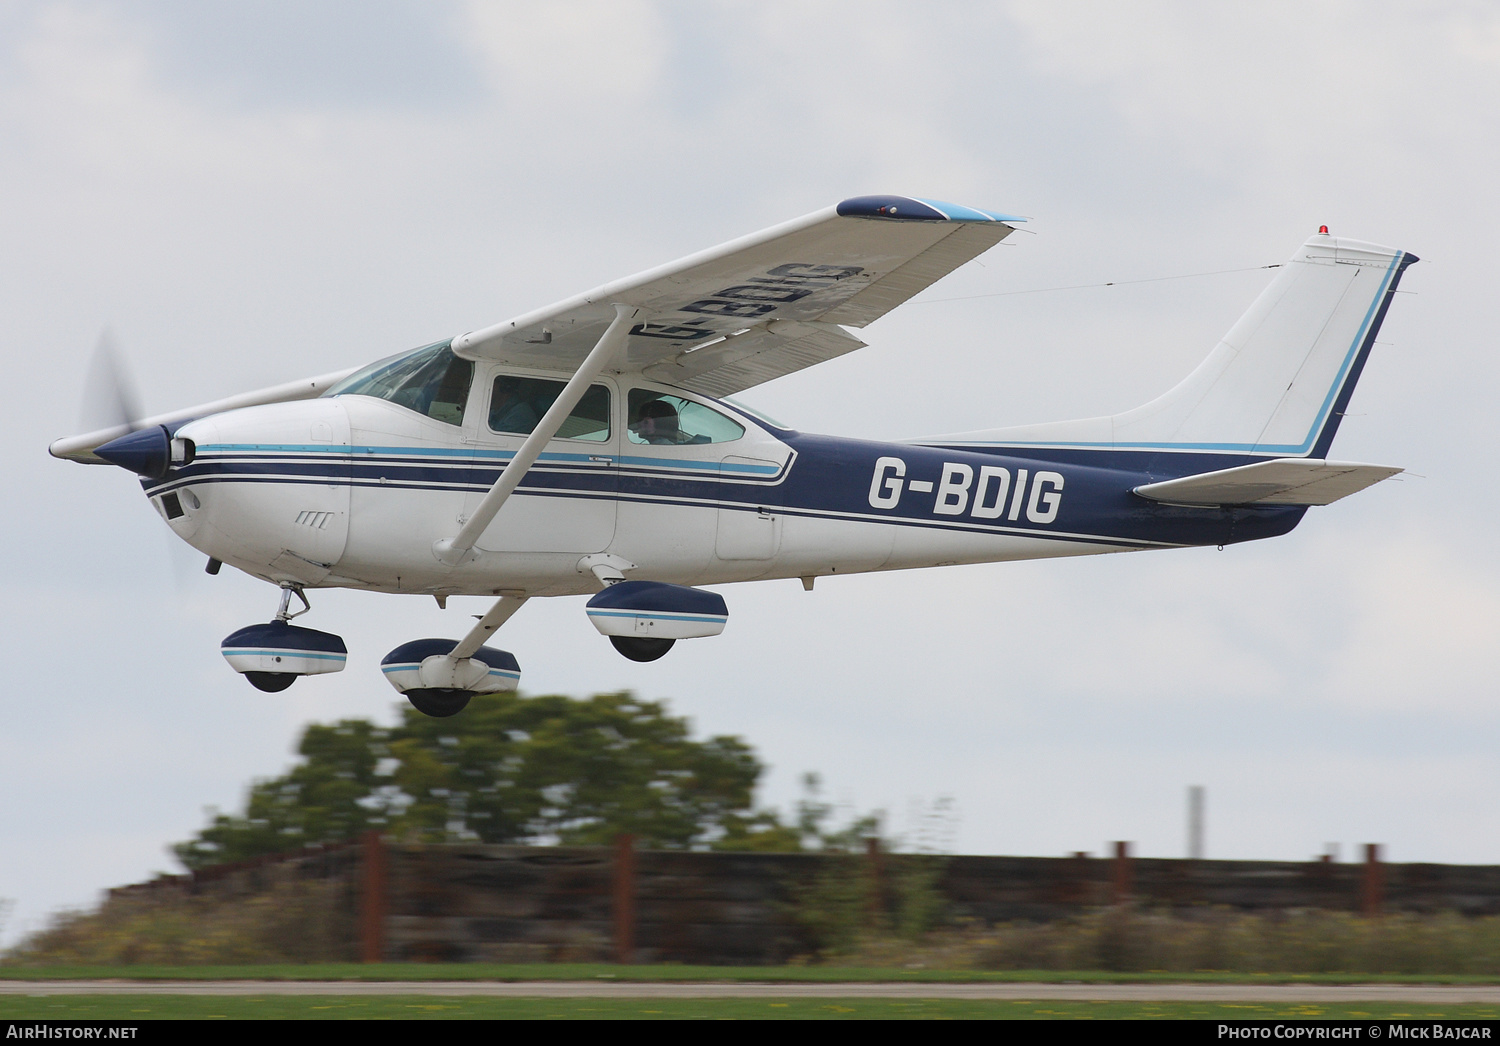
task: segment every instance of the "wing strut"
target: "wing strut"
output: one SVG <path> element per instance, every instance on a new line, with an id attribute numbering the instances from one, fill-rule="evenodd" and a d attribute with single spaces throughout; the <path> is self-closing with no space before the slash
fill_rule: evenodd
<path id="1" fill-rule="evenodd" d="M 538 457 L 549 440 L 554 437 L 593 381 L 625 343 L 630 325 L 642 310 L 635 307 L 616 303 L 614 307 L 615 317 L 587 357 L 500 475 L 474 512 L 453 538 L 434 542 L 433 553 L 440 562 L 455 567 L 474 558 L 473 547 Z"/>
<path id="2" fill-rule="evenodd" d="M 471 657 L 491 634 L 507 621 L 529 598 L 525 593 L 505 593 L 447 656 L 455 661 Z"/>

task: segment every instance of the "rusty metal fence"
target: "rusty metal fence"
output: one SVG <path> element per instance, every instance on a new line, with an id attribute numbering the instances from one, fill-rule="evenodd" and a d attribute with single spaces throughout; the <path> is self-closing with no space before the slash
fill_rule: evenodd
<path id="1" fill-rule="evenodd" d="M 1127 905 L 1181 915 L 1205 910 L 1454 913 L 1467 916 L 1500 915 L 1500 867 L 1382 863 L 1378 846 L 1366 846 L 1363 863 L 1138 859 L 1120 842 L 1109 858 L 969 856 L 926 858 L 882 854 L 873 844 L 867 855 L 666 851 L 637 850 L 628 836 L 612 848 L 397 844 L 372 834 L 357 842 L 225 865 L 113 891 L 120 898 L 179 893 L 231 900 L 255 895 L 286 879 L 326 881 L 347 912 L 348 954 L 369 961 L 585 961 L 771 964 L 809 951 L 809 928 L 798 907 L 833 876 L 860 877 L 870 906 L 886 905 L 902 861 L 927 861 L 930 887 L 950 924 L 989 925 L 1021 921 L 1045 923 L 1112 906 Z"/>

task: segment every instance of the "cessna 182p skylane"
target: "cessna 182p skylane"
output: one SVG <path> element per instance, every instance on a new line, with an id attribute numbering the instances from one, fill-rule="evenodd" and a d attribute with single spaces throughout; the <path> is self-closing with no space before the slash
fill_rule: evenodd
<path id="1" fill-rule="evenodd" d="M 694 586 L 857 572 L 1239 542 L 1288 533 L 1306 513 L 1402 470 L 1326 460 L 1332 440 L 1410 254 L 1320 233 L 1308 240 L 1195 372 L 1155 401 L 1115 416 L 886 443 L 801 434 L 723 397 L 862 347 L 845 328 L 864 326 L 1010 235 L 1019 218 L 910 197 L 856 198 L 505 322 L 371 364 L 54 442 L 54 456 L 130 468 L 173 531 L 208 556 L 210 573 L 225 562 L 283 589 L 275 619 L 236 631 L 222 642 L 226 660 L 261 690 L 280 691 L 299 676 L 342 670 L 347 650 L 339 636 L 289 624 L 312 587 L 499 597 L 465 638 L 406 642 L 383 659 L 385 677 L 426 715 L 455 715 L 476 694 L 517 687 L 517 659 L 483 642 L 531 597 L 593 593 L 586 614 L 627 658 L 659 658 L 679 639 L 720 634 L 729 613 L 721 595 Z"/>

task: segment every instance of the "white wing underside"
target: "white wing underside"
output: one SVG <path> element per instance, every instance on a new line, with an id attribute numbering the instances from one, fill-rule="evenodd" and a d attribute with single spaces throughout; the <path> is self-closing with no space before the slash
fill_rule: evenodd
<path id="1" fill-rule="evenodd" d="M 610 284 L 500 324 L 453 339 L 457 354 L 568 374 L 582 362 L 613 318 L 616 302 L 644 310 L 611 370 L 642 373 L 649 378 L 710 396 L 724 396 L 844 354 L 865 345 L 842 327 L 864 327 L 1015 231 L 996 216 L 971 211 L 958 220 L 935 212 L 931 220 L 841 214 L 850 201 Z"/>

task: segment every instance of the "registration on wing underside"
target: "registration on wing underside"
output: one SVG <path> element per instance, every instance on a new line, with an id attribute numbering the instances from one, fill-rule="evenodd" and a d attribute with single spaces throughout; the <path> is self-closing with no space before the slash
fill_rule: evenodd
<path id="1" fill-rule="evenodd" d="M 611 284 L 507 322 L 454 339 L 453 348 L 460 355 L 493 359 L 512 365 L 571 373 L 591 350 L 614 315 L 614 303 L 641 309 L 613 370 L 641 372 L 707 394 L 723 396 L 859 348 L 864 343 L 840 328 L 862 327 L 1005 238 L 1014 229 L 1000 221 L 890 221 L 840 215 L 833 208 Z"/>

